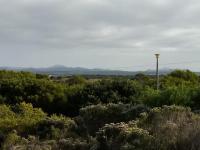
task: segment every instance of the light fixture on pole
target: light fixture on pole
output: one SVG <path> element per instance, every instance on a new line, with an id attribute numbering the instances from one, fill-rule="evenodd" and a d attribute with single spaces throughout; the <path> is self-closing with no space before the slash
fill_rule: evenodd
<path id="1" fill-rule="evenodd" d="M 159 58 L 160 54 L 155 54 L 157 63 L 156 64 L 156 83 L 157 81 L 156 87 L 158 91 L 159 89 Z"/>

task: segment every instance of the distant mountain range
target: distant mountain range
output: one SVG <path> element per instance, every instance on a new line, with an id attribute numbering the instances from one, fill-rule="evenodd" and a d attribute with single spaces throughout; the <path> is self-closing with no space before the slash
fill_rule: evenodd
<path id="1" fill-rule="evenodd" d="M 140 73 L 142 73 L 148 75 L 155 75 L 155 70 L 139 71 L 125 71 L 117 70 L 99 69 L 92 69 L 77 67 L 68 67 L 61 65 L 55 65 L 55 66 L 44 68 L 32 68 L 14 67 L 0 67 L 0 70 L 7 70 L 22 71 L 26 71 L 36 73 L 52 75 L 58 76 L 61 75 L 104 75 L 121 76 L 129 76 L 134 75 Z M 170 69 L 161 69 L 160 72 L 160 74 L 167 74 L 174 70 Z"/>

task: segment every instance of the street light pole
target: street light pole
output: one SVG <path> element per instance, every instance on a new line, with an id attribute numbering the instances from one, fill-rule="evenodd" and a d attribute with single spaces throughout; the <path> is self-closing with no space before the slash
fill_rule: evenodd
<path id="1" fill-rule="evenodd" d="M 157 81 L 156 87 L 158 91 L 159 89 L 159 58 L 160 54 L 155 54 L 157 63 L 156 64 L 156 83 Z"/>

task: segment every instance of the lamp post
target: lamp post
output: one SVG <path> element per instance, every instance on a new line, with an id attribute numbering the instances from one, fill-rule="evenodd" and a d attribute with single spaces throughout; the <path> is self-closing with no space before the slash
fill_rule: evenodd
<path id="1" fill-rule="evenodd" d="M 156 83 L 157 81 L 156 87 L 158 91 L 159 89 L 159 58 L 160 54 L 155 54 L 157 63 L 156 64 Z"/>

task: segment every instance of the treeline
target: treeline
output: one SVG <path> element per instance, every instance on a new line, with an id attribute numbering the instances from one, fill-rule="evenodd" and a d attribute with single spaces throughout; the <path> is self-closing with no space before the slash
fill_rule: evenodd
<path id="1" fill-rule="evenodd" d="M 42 149 L 99 150 L 137 150 L 141 149 L 152 150 L 196 150 L 200 149 L 200 125 L 200 115 L 198 115 L 200 108 L 200 80 L 199 76 L 192 72 L 187 70 L 177 70 L 167 75 L 160 78 L 160 90 L 156 91 L 156 78 L 141 74 L 137 74 L 134 78 L 119 77 L 121 78 L 86 79 L 80 76 L 74 76 L 67 79 L 62 78 L 56 79 L 52 79 L 45 75 L 34 74 L 25 72 L 0 71 L 0 141 L 2 149 L 29 149 L 38 150 Z"/>
<path id="2" fill-rule="evenodd" d="M 122 103 L 126 104 L 130 103 L 134 105 L 137 104 L 142 104 L 153 107 L 157 106 L 178 104 L 179 105 L 188 106 L 195 110 L 200 109 L 200 93 L 199 76 L 189 71 L 183 71 L 177 70 L 168 75 L 161 78 L 159 91 L 155 90 L 155 78 L 146 76 L 142 74 L 136 75 L 134 79 L 119 78 L 115 79 L 87 80 L 79 76 L 72 77 L 67 80 L 62 81 L 62 79 L 55 81 L 48 78 L 49 76 L 33 74 L 25 72 L 0 71 L 0 103 L 13 105 L 22 102 L 32 103 L 33 107 L 39 107 L 49 114 L 57 113 L 58 114 L 64 114 L 73 117 L 78 115 L 80 108 L 90 105 L 114 103 Z"/>

